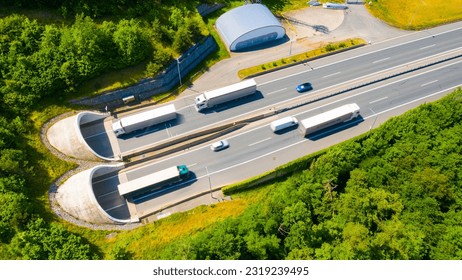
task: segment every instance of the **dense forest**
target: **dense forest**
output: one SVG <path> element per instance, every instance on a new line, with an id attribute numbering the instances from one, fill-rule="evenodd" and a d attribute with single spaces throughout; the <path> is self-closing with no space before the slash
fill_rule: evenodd
<path id="1" fill-rule="evenodd" d="M 423 105 L 399 117 L 393 118 L 371 133 L 330 148 L 311 163 L 302 173 L 294 174 L 287 179 L 273 184 L 267 198 L 251 206 L 240 217 L 227 219 L 204 231 L 178 241 L 164 248 L 161 253 L 153 251 L 150 258 L 173 259 L 329 259 L 346 260 L 395 259 L 399 260 L 452 259 L 462 259 L 462 90 L 460 89 L 435 103 Z"/>
<path id="2" fill-rule="evenodd" d="M 30 107 L 37 101 L 46 96 L 59 96 L 65 94 L 71 94 L 80 83 L 105 72 L 138 64 L 143 61 L 148 61 L 146 68 L 146 75 L 155 74 L 170 62 L 172 58 L 172 53 L 181 53 L 201 38 L 206 28 L 204 23 L 197 14 L 190 17 L 185 16 L 189 13 L 177 8 L 172 8 L 172 13 L 169 19 L 170 25 L 161 24 L 159 20 L 148 22 L 144 20 L 129 19 L 123 19 L 117 22 L 109 21 L 97 23 L 90 16 L 77 15 L 72 25 L 66 26 L 59 26 L 55 24 L 40 25 L 36 20 L 29 20 L 26 16 L 14 15 L 0 19 L 0 71 L 1 75 L 0 86 L 1 109 L 16 114 Z"/>
<path id="3" fill-rule="evenodd" d="M 37 0 L 33 1 L 27 0 L 0 0 L 0 6 L 21 9 L 37 9 L 56 10 L 62 17 L 71 17 L 76 14 L 84 14 L 96 18 L 107 16 L 111 16 L 135 18 L 157 18 L 164 14 L 164 16 L 168 16 L 171 7 L 183 7 L 189 10 L 193 9 L 197 5 L 201 3 L 215 3 L 215 1 L 207 0 L 200 1 L 194 0 L 182 1 L 184 0 Z M 223 3 L 229 2 L 229 0 L 219 1 Z"/>
<path id="4" fill-rule="evenodd" d="M 207 34 L 207 27 L 192 3 L 189 11 L 186 5 L 177 6 L 173 5 L 152 6 L 152 1 L 117 1 L 119 5 L 113 5 L 113 1 L 58 1 L 0 1 L 0 6 L 11 9 L 26 8 L 42 8 L 63 13 L 63 20 L 55 23 L 44 23 L 19 14 L 12 14 L 0 18 L 0 203 L 0 259 L 84 259 L 99 258 L 82 238 L 69 232 L 59 223 L 50 223 L 42 217 L 44 209 L 42 197 L 47 186 L 35 186 L 36 177 L 47 177 L 36 173 L 41 159 L 29 144 L 32 133 L 38 135 L 31 122 L 30 114 L 45 98 L 62 104 L 73 95 L 80 83 L 103 73 L 142 63 L 146 65 L 146 76 L 156 74 L 176 56 Z M 103 20 L 102 15 L 110 18 Z"/>
<path id="5" fill-rule="evenodd" d="M 394 118 L 369 134 L 326 150 L 301 172 L 267 186 L 269 194 L 266 199 L 249 207 L 242 215 L 222 221 L 157 250 L 151 250 L 142 258 L 159 259 L 462 259 L 462 168 L 462 123 L 462 91 L 460 89 L 438 102 L 427 104 L 400 117 Z M 38 8 L 51 9 L 64 18 L 62 22 L 44 23 L 19 14 L 2 15 L 0 22 L 0 259 L 100 259 L 108 256 L 97 244 L 54 216 L 47 205 L 47 185 L 38 185 L 39 178 L 59 176 L 54 169 L 45 174 L 41 168 L 47 158 L 33 147 L 40 131 L 34 125 L 33 110 L 48 110 L 44 102 L 64 103 L 82 82 L 106 72 L 141 63 L 146 63 L 146 75 L 153 74 L 205 33 L 205 24 L 193 9 L 199 1 L 124 0 L 110 1 L 80 0 L 26 1 L 0 0 L 0 6 L 14 10 Z M 111 259 L 137 258 L 137 252 L 128 245 L 115 244 Z M 159 3 L 153 9 L 152 2 Z"/>

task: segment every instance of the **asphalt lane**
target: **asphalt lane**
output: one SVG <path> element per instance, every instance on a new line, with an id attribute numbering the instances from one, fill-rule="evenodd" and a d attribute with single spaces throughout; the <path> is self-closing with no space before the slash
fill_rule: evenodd
<path id="1" fill-rule="evenodd" d="M 182 152 L 165 159 L 155 161 L 143 166 L 124 173 L 130 178 L 138 177 L 153 171 L 180 164 L 186 164 L 195 175 L 195 179 L 183 185 L 173 187 L 144 198 L 136 202 L 137 212 L 145 213 L 162 208 L 171 203 L 208 190 L 212 187 L 225 185 L 235 182 L 260 174 L 284 163 L 297 158 L 304 154 L 308 154 L 329 146 L 340 141 L 362 133 L 384 121 L 376 119 L 384 115 L 391 114 L 406 104 L 432 94 L 461 85 L 462 61 L 458 59 L 388 80 L 372 86 L 353 91 L 349 93 L 320 101 L 292 112 L 269 118 L 229 137 L 230 148 L 219 152 L 212 152 L 207 145 L 202 146 Z M 297 130 L 292 130 L 280 135 L 272 133 L 269 127 L 269 123 L 276 118 L 291 115 L 295 116 L 300 120 L 348 103 L 356 102 L 361 108 L 361 121 L 347 126 L 337 126 L 313 139 L 301 137 Z M 123 203 L 118 199 L 113 202 L 109 200 L 100 202 L 104 209 L 124 209 Z"/>
<path id="2" fill-rule="evenodd" d="M 288 74 L 295 69 L 284 71 L 279 71 L 275 74 L 271 74 L 256 78 L 258 85 L 258 95 L 242 100 L 228 103 L 206 114 L 198 113 L 193 107 L 194 99 L 190 96 L 182 98 L 173 102 L 179 113 L 178 121 L 148 128 L 132 135 L 118 139 L 118 144 L 121 152 L 124 153 L 177 136 L 182 135 L 221 123 L 228 122 L 247 113 L 257 109 L 269 107 L 289 99 L 301 96 L 294 90 L 297 85 L 308 81 L 312 82 L 315 90 L 323 89 L 350 82 L 370 74 L 406 64 L 459 47 L 462 36 L 462 27 L 449 32 L 447 31 L 434 34 L 420 33 L 421 37 L 410 42 L 398 44 L 379 51 L 366 47 L 361 49 L 356 56 L 337 62 L 330 63 L 329 60 L 321 60 L 294 67 L 298 69 L 298 73 Z M 98 147 L 99 143 L 106 143 L 108 136 L 99 131 L 94 135 L 89 135 L 90 139 L 89 143 L 95 150 L 100 151 L 110 148 L 110 146 Z M 338 60 L 344 54 L 340 54 L 335 56 Z M 274 78 L 268 82 L 268 76 Z M 111 154 L 111 152 L 104 152 L 104 154 Z"/>

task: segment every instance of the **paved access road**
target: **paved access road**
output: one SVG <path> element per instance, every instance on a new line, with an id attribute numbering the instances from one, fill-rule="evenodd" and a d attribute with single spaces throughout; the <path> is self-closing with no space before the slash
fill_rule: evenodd
<path id="1" fill-rule="evenodd" d="M 127 137 L 117 139 L 117 144 L 112 145 L 108 144 L 109 138 L 114 138 L 111 131 L 103 131 L 90 128 L 84 129 L 84 134 L 90 145 L 97 151 L 106 156 L 115 154 L 113 146 L 117 145 L 117 153 L 130 153 L 130 151 L 154 144 L 172 137 L 182 135 L 221 123 L 229 122 L 258 109 L 276 107 L 286 100 L 300 98 L 301 94 L 295 91 L 295 87 L 299 84 L 307 81 L 312 82 L 315 90 L 329 89 L 333 91 L 340 90 L 350 87 L 354 82 L 359 83 L 359 79 L 372 74 L 416 61 L 461 47 L 462 29 L 458 25 L 451 25 L 453 29 L 447 27 L 434 29 L 429 31 L 415 33 L 379 44 L 363 47 L 359 49 L 303 64 L 281 71 L 261 76 L 256 78 L 259 92 L 253 97 L 224 105 L 206 114 L 196 112 L 193 106 L 194 96 L 187 96 L 174 101 L 179 114 L 178 121 L 145 129 Z M 91 133 L 86 133 L 85 130 L 93 129 Z"/>

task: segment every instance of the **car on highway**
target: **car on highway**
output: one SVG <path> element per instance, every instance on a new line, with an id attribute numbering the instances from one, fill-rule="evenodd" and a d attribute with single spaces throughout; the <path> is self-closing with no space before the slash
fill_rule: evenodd
<path id="1" fill-rule="evenodd" d="M 312 90 L 313 88 L 311 83 L 308 82 L 306 83 L 301 84 L 296 87 L 296 90 L 300 93 Z"/>
<path id="2" fill-rule="evenodd" d="M 218 141 L 214 143 L 213 143 L 210 147 L 212 151 L 219 151 L 225 149 L 229 147 L 229 142 L 225 139 L 223 140 Z"/>

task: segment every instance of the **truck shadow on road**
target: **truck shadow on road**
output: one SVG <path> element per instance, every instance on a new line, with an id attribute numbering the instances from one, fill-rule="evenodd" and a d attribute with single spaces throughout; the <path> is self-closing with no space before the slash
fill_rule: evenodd
<path id="1" fill-rule="evenodd" d="M 188 179 L 185 180 L 181 182 L 174 184 L 168 185 L 156 190 L 152 190 L 151 192 L 139 195 L 133 197 L 133 201 L 138 204 L 138 203 L 142 203 L 152 199 L 158 198 L 169 193 L 185 188 L 190 186 L 198 180 L 196 175 L 194 172 L 190 171 L 190 175 L 189 175 Z"/>
<path id="2" fill-rule="evenodd" d="M 263 94 L 259 91 L 256 91 L 254 94 L 238 99 L 223 103 L 212 108 L 208 108 L 201 111 L 200 113 L 205 114 L 217 113 L 230 109 L 246 104 L 257 101 L 264 98 Z"/>
<path id="3" fill-rule="evenodd" d="M 309 135 L 304 138 L 306 138 L 313 141 L 316 141 L 323 138 L 334 134 L 338 132 L 355 126 L 364 121 L 365 120 L 361 117 L 363 116 L 359 116 L 353 120 L 342 123 L 335 125 L 329 127 L 318 131 Z"/>

